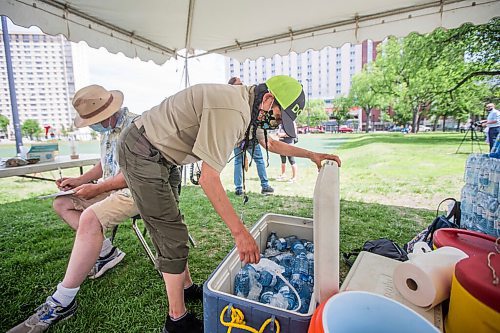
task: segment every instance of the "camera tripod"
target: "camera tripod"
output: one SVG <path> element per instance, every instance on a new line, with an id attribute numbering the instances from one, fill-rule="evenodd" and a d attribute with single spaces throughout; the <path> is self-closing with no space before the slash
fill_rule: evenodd
<path id="1" fill-rule="evenodd" d="M 481 147 L 480 146 L 479 139 L 475 125 L 471 124 L 468 128 L 464 136 L 461 141 L 461 142 L 457 149 L 456 154 L 458 154 L 460 149 L 462 145 L 468 138 L 470 132 L 471 148 L 472 152 L 470 153 L 474 153 L 474 142 L 476 143 L 480 153 L 482 153 Z"/>

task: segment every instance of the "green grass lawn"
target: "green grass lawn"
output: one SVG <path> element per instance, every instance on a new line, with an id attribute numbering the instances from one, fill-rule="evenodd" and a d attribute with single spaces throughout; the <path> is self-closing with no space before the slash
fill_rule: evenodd
<path id="1" fill-rule="evenodd" d="M 454 154 L 463 136 L 456 134 L 425 134 L 405 136 L 398 134 L 342 135 L 315 135 L 301 136 L 299 146 L 336 153 L 341 156 L 343 163 L 341 170 L 341 209 L 340 246 L 342 251 L 349 251 L 362 245 L 366 240 L 386 237 L 403 244 L 432 221 L 436 204 L 443 198 L 450 196 L 458 197 L 462 186 L 464 165 L 470 145 L 462 147 L 463 154 Z M 0 313 L 0 331 L 5 331 L 31 314 L 34 308 L 44 301 L 62 278 L 72 246 L 74 234 L 53 212 L 50 200 L 35 200 L 37 195 L 54 191 L 53 184 L 36 181 L 9 178 L 0 180 L 0 287 L 3 303 Z M 80 307 L 75 317 L 54 327 L 53 332 L 157 332 L 162 325 L 167 309 L 164 285 L 149 262 L 127 221 L 120 227 L 115 242 L 127 255 L 120 265 L 100 279 L 83 283 L 78 299 Z M 195 282 L 203 282 L 233 247 L 232 238 L 199 187 L 186 186 L 181 195 L 181 207 L 192 235 L 199 245 L 190 251 L 190 267 Z M 299 182 L 292 184 L 275 182 L 275 178 L 279 172 L 279 157 L 271 155 L 268 173 L 277 194 L 272 197 L 261 197 L 255 167 L 251 168 L 249 176 L 250 201 L 245 208 L 246 224 L 250 227 L 266 212 L 312 217 L 312 194 L 317 172 L 314 166 L 307 160 L 299 160 Z M 232 166 L 228 166 L 222 175 L 223 182 L 236 209 L 241 212 L 242 206 L 241 198 L 233 195 Z M 202 318 L 202 303 L 190 303 L 188 308 Z M 345 278 L 348 269 L 342 263 L 340 277 Z M 67 173 L 76 174 L 76 169 Z"/>

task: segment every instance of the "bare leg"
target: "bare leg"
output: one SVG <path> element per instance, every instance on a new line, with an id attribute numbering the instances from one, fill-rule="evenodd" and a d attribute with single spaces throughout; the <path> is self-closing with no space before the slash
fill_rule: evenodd
<path id="1" fill-rule="evenodd" d="M 298 167 L 297 164 L 295 164 L 291 166 L 292 170 L 292 178 L 293 180 L 297 180 Z"/>
<path id="2" fill-rule="evenodd" d="M 55 211 L 70 227 L 76 231 L 78 228 L 80 217 L 82 213 L 81 211 L 75 210 L 73 202 L 67 195 L 63 197 L 57 197 L 53 202 L 53 207 Z"/>
<path id="3" fill-rule="evenodd" d="M 283 162 L 281 165 L 281 177 L 284 177 L 285 176 L 286 168 L 286 163 L 284 164 Z"/>
<path id="4" fill-rule="evenodd" d="M 169 316 L 172 318 L 177 318 L 183 315 L 186 311 L 184 300 L 184 287 L 186 271 L 182 273 L 178 274 L 163 273 L 163 277 L 166 285 L 166 288 L 169 305 Z"/>
<path id="5" fill-rule="evenodd" d="M 190 273 L 188 265 L 186 264 L 185 276 L 184 283 L 184 288 L 191 286 L 193 283 Z"/>
<path id="6" fill-rule="evenodd" d="M 86 278 L 89 272 L 98 258 L 104 239 L 100 222 L 94 212 L 90 209 L 86 209 L 81 215 L 81 217 L 76 235 L 72 253 L 68 265 L 65 276 L 62 282 L 62 285 L 67 288 L 75 288 L 80 286 Z"/>

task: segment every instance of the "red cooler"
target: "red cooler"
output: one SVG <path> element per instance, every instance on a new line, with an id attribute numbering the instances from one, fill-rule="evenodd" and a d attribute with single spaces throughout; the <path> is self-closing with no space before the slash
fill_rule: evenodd
<path id="1" fill-rule="evenodd" d="M 490 252 L 496 252 L 495 247 L 495 237 L 475 231 L 452 228 L 443 228 L 437 230 L 433 235 L 433 242 L 434 248 L 439 248 L 445 246 L 449 246 L 457 248 L 465 252 L 470 257 L 475 256 L 480 254 L 484 255 Z"/>
<path id="2" fill-rule="evenodd" d="M 455 271 L 452 282 L 449 309 L 448 315 L 445 322 L 445 329 L 446 333 L 460 333 L 464 332 L 483 333 L 496 333 L 500 331 L 500 285 L 494 285 L 492 271 L 488 266 L 488 254 L 477 254 L 475 256 L 461 260 L 456 264 Z M 500 254 L 491 255 L 490 266 L 495 269 L 497 276 L 500 271 Z"/>

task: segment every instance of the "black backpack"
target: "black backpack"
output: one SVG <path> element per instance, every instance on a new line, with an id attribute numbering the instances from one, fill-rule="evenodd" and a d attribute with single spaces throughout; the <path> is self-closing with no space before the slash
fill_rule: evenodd
<path id="1" fill-rule="evenodd" d="M 433 248 L 433 235 L 436 230 L 443 228 L 460 228 L 460 219 L 461 215 L 460 202 L 452 198 L 447 198 L 439 203 L 436 213 L 436 217 L 430 225 L 418 234 L 403 247 L 408 253 L 413 251 L 413 247 L 415 243 L 420 242 L 426 242 L 430 248 Z M 453 201 L 454 205 L 453 207 L 448 215 L 439 215 L 439 210 L 442 203 L 447 201 Z"/>
<path id="2" fill-rule="evenodd" d="M 400 261 L 404 261 L 408 260 L 407 252 L 396 243 L 394 241 L 384 238 L 374 240 L 370 240 L 364 243 L 363 247 L 360 249 L 354 250 L 348 253 L 343 253 L 343 259 L 346 264 L 350 267 L 354 264 L 354 260 L 349 258 L 353 256 L 357 256 L 361 251 L 367 251 L 376 254 L 380 255 Z"/>

